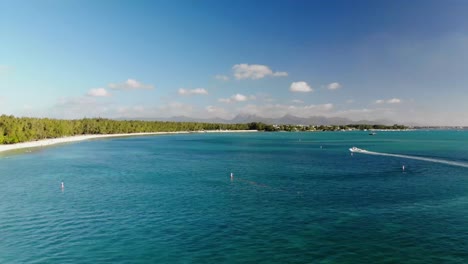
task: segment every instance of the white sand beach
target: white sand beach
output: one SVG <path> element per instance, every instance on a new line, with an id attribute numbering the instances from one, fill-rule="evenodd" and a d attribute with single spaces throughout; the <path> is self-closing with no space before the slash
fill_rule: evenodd
<path id="1" fill-rule="evenodd" d="M 157 132 L 139 133 L 117 134 L 111 134 L 89 135 L 83 135 L 66 137 L 33 141 L 14 144 L 8 144 L 0 145 L 0 152 L 20 149 L 42 147 L 54 145 L 94 139 L 106 138 L 117 137 L 126 137 L 141 136 L 154 135 L 177 134 L 200 133 L 238 133 L 253 132 L 257 132 L 257 130 L 209 130 L 205 131 L 189 131 L 167 132 Z"/>

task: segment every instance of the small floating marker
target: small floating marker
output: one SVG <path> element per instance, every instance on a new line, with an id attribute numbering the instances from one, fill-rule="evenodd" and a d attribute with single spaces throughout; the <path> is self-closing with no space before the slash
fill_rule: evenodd
<path id="1" fill-rule="evenodd" d="M 64 187 L 64 182 L 61 182 L 61 188 L 63 191 Z"/>
<path id="2" fill-rule="evenodd" d="M 234 175 L 231 171 L 230 176 L 231 182 L 233 180 L 234 176 Z"/>
<path id="3" fill-rule="evenodd" d="M 402 168 L 402 171 L 405 171 L 405 166 L 403 164 Z"/>

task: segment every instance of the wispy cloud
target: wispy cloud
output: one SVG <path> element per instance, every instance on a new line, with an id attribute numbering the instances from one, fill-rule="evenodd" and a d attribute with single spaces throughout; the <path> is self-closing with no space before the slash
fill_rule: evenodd
<path id="1" fill-rule="evenodd" d="M 254 95 L 251 96 L 251 98 L 256 100 L 259 101 L 268 103 L 272 103 L 272 102 L 276 101 L 276 99 L 272 97 L 272 95 L 268 93 L 263 92 L 259 92 Z"/>
<path id="2" fill-rule="evenodd" d="M 218 80 L 224 81 L 228 81 L 229 79 L 229 77 L 225 75 L 215 75 L 214 78 Z"/>
<path id="3" fill-rule="evenodd" d="M 117 117 L 136 118 L 134 117 L 143 118 L 169 118 L 173 117 L 182 116 L 196 118 L 210 118 L 219 117 L 228 119 L 234 117 L 224 109 L 220 107 L 210 105 L 205 107 L 199 107 L 194 105 L 173 101 L 162 105 L 154 106 L 144 106 L 140 105 L 134 106 L 123 106 L 113 109 L 113 116 Z"/>
<path id="4" fill-rule="evenodd" d="M 239 80 L 246 79 L 251 79 L 255 80 L 264 78 L 268 76 L 277 77 L 289 76 L 287 72 L 273 72 L 269 67 L 265 65 L 251 64 L 252 65 L 246 64 L 237 64 L 232 67 L 234 73 L 234 77 Z"/>
<path id="5" fill-rule="evenodd" d="M 147 84 L 142 83 L 134 79 L 129 79 L 121 83 L 110 83 L 108 86 L 109 88 L 117 90 L 129 90 L 148 89 L 153 89 L 155 88 L 153 85 Z"/>
<path id="6" fill-rule="evenodd" d="M 213 117 L 213 114 L 209 113 L 206 109 L 200 108 L 196 106 L 179 102 L 174 101 L 172 102 L 167 102 L 166 104 L 155 106 L 131 106 L 119 107 L 117 115 L 120 117 L 133 118 L 137 117 L 142 118 L 167 118 L 181 116 L 191 117 L 195 118 L 204 117 Z"/>
<path id="7" fill-rule="evenodd" d="M 401 99 L 395 98 L 394 98 L 387 100 L 387 103 L 390 104 L 397 104 L 401 103 Z"/>
<path id="8" fill-rule="evenodd" d="M 332 82 L 334 83 L 331 83 L 327 85 L 327 89 L 331 90 L 335 90 L 341 88 L 342 86 L 341 84 L 337 82 Z"/>
<path id="9" fill-rule="evenodd" d="M 379 107 L 377 108 L 373 108 L 351 109 L 347 109 L 334 112 L 329 116 L 334 117 L 338 117 L 347 118 L 355 121 L 366 120 L 374 121 L 378 120 L 382 121 L 383 120 L 394 121 L 398 120 L 398 122 L 402 122 L 407 121 L 408 112 L 404 110 L 403 111 L 395 109 L 383 107 Z"/>
<path id="10" fill-rule="evenodd" d="M 386 100 L 380 99 L 376 100 L 375 99 L 374 104 L 386 104 L 384 103 L 391 104 L 398 104 L 402 102 L 402 100 L 397 98 L 393 98 L 391 99 Z"/>
<path id="11" fill-rule="evenodd" d="M 206 95 L 209 93 L 203 88 L 198 88 L 189 90 L 189 89 L 180 88 L 178 91 L 178 94 L 181 95 Z"/>
<path id="12" fill-rule="evenodd" d="M 205 109 L 211 116 L 216 117 L 222 117 L 227 118 L 225 117 L 230 117 L 230 114 L 223 108 L 215 106 L 209 105 L 210 106 L 206 106 Z"/>
<path id="13" fill-rule="evenodd" d="M 304 102 L 304 101 L 297 99 L 292 100 L 293 103 L 298 104 L 303 104 Z"/>
<path id="14" fill-rule="evenodd" d="M 6 65 L 0 65 L 0 76 L 3 75 L 7 75 L 12 69 L 12 68 Z"/>
<path id="15" fill-rule="evenodd" d="M 97 97 L 87 96 L 81 96 L 77 97 L 59 97 L 55 105 L 49 110 L 46 112 L 53 112 L 53 117 L 60 118 L 69 118 L 73 119 L 76 118 L 91 117 L 108 116 L 110 104 L 106 101 L 97 100 Z"/>
<path id="16" fill-rule="evenodd" d="M 290 87 L 290 91 L 295 92 L 313 92 L 313 90 L 307 83 L 303 81 L 298 81 L 300 82 L 293 82 Z"/>
<path id="17" fill-rule="evenodd" d="M 115 109 L 111 108 L 112 103 L 108 100 L 99 100 L 98 97 L 108 97 L 112 95 L 104 88 L 94 88 L 89 90 L 86 94 L 79 96 L 66 97 L 62 97 L 58 98 L 56 103 L 49 111 L 54 113 L 53 117 L 60 118 L 68 118 L 75 119 L 73 118 L 94 117 L 111 117 Z"/>
<path id="18" fill-rule="evenodd" d="M 246 106 L 239 109 L 239 112 L 249 114 L 253 114 L 258 115 L 264 117 L 270 117 L 275 118 L 283 116 L 289 114 L 300 117 L 321 116 L 326 116 L 330 115 L 334 107 L 332 103 L 325 103 L 327 104 L 297 106 L 298 105 L 274 104 L 258 105 L 250 104 Z"/>
<path id="19" fill-rule="evenodd" d="M 88 96 L 97 97 L 107 97 L 112 95 L 104 88 L 96 88 L 94 89 L 90 89 L 87 94 Z"/>
<path id="20" fill-rule="evenodd" d="M 82 106 L 87 105 L 91 105 L 97 102 L 95 98 L 89 97 L 79 96 L 77 97 L 62 97 L 58 98 L 56 105 L 57 106 L 72 106 L 77 105 Z"/>
<path id="21" fill-rule="evenodd" d="M 217 100 L 220 102 L 226 103 L 239 102 L 244 102 L 249 100 L 253 100 L 257 97 L 253 96 L 247 96 L 240 94 L 236 94 L 234 95 L 233 95 L 229 98 L 221 98 Z"/>
<path id="22" fill-rule="evenodd" d="M 120 117 L 134 117 L 132 118 L 139 117 L 145 117 L 146 112 L 151 112 L 151 109 L 145 107 L 140 105 L 136 105 L 132 106 L 123 106 L 117 107 L 116 112 Z"/>

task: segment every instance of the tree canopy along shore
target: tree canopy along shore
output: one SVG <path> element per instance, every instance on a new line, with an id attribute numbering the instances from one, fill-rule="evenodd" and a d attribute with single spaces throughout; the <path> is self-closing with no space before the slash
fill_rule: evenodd
<path id="1" fill-rule="evenodd" d="M 73 120 L 68 120 L 41 118 L 16 117 L 12 116 L 2 115 L 0 118 L 0 144 L 12 144 L 31 141 L 69 136 L 86 135 L 135 133 L 154 132 L 200 131 L 207 130 L 249 130 L 272 131 L 313 131 L 361 129 L 404 129 L 407 127 L 396 125 L 392 126 L 372 125 L 323 126 L 281 125 L 271 125 L 255 122 L 242 124 L 209 123 L 187 122 L 173 122 L 151 121 L 125 120 L 121 121 L 101 118 L 88 118 Z"/>

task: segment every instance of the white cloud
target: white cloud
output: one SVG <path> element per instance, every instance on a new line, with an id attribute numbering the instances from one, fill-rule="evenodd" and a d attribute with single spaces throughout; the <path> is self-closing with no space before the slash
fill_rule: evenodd
<path id="1" fill-rule="evenodd" d="M 349 99 L 345 101 L 347 102 L 345 103 L 350 104 L 355 102 L 355 100 L 353 99 Z"/>
<path id="2" fill-rule="evenodd" d="M 341 88 L 342 86 L 341 84 L 337 82 L 332 82 L 334 83 L 331 83 L 327 85 L 327 89 L 331 90 L 335 90 Z"/>
<path id="3" fill-rule="evenodd" d="M 255 100 L 256 98 L 255 96 L 251 95 L 252 96 L 247 96 L 240 94 L 236 94 L 234 95 L 233 95 L 229 98 L 221 98 L 217 100 L 220 102 L 226 103 L 239 102 L 244 102 L 250 100 Z"/>
<path id="4" fill-rule="evenodd" d="M 383 103 L 392 104 L 397 104 L 401 103 L 401 99 L 395 98 L 391 98 L 393 99 L 384 100 L 380 99 L 375 101 L 374 103 L 377 104 L 385 104 Z"/>
<path id="5" fill-rule="evenodd" d="M 401 103 L 401 100 L 397 98 L 394 98 L 387 100 L 387 103 L 390 104 L 396 104 Z"/>
<path id="6" fill-rule="evenodd" d="M 178 94 L 181 95 L 206 95 L 209 93 L 203 88 L 198 88 L 189 90 L 187 89 L 181 88 L 178 90 Z"/>
<path id="7" fill-rule="evenodd" d="M 149 84 L 144 84 L 136 80 L 132 79 L 129 79 L 122 83 L 110 83 L 108 86 L 109 88 L 119 90 L 128 90 L 147 89 L 154 89 L 154 86 Z"/>
<path id="8" fill-rule="evenodd" d="M 298 81 L 300 82 L 293 82 L 290 87 L 290 91 L 295 92 L 313 92 L 313 90 L 307 83 L 303 81 Z"/>
<path id="9" fill-rule="evenodd" d="M 87 94 L 88 96 L 97 97 L 104 97 L 111 96 L 111 94 L 104 88 L 96 88 L 94 89 L 90 89 Z"/>
<path id="10" fill-rule="evenodd" d="M 303 104 L 304 102 L 304 101 L 297 99 L 292 100 L 293 103 L 299 104 Z"/>
<path id="11" fill-rule="evenodd" d="M 246 96 L 241 94 L 235 94 L 237 95 L 233 95 L 232 98 L 231 96 L 232 100 L 240 102 L 245 101 L 247 101 L 248 100 Z"/>
<path id="12" fill-rule="evenodd" d="M 233 68 L 235 78 L 239 80 L 244 79 L 254 79 L 252 80 L 260 79 L 264 78 L 268 76 L 279 77 L 288 76 L 288 72 L 273 72 L 268 66 L 264 65 L 252 64 L 253 65 L 245 64 L 237 64 L 232 67 L 232 70 Z"/>
<path id="13" fill-rule="evenodd" d="M 218 80 L 224 81 L 228 81 L 229 79 L 229 77 L 225 75 L 215 75 L 215 76 L 214 78 Z"/>

